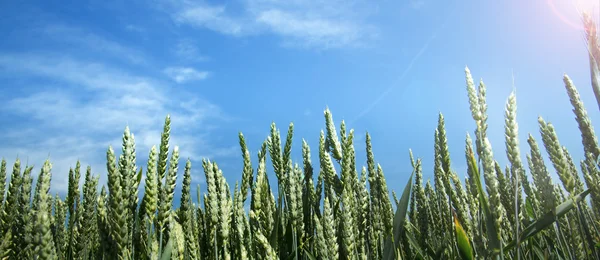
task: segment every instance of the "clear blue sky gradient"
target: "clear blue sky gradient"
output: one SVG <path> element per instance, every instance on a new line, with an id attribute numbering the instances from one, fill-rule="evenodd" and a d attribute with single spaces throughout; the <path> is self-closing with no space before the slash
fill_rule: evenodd
<path id="1" fill-rule="evenodd" d="M 573 2 L 549 0 L 517 1 L 433 1 L 429 0 L 389 1 L 244 0 L 231 2 L 178 0 L 130 1 L 94 1 L 5 1 L 0 4 L 0 114 L 0 154 L 12 165 L 16 157 L 35 165 L 35 175 L 48 155 L 54 164 L 52 192 L 64 195 L 69 170 L 79 158 L 84 166 L 90 165 L 103 185 L 106 180 L 106 150 L 110 144 L 120 154 L 120 138 L 127 124 L 136 137 L 138 163 L 145 168 L 150 146 L 159 144 L 164 116 L 172 114 L 172 144 L 181 148 L 180 176 L 188 157 L 193 161 L 193 183 L 205 190 L 201 158 L 216 160 L 232 187 L 241 177 L 242 159 L 238 143 L 238 131 L 244 132 L 256 167 L 256 153 L 269 133 L 270 122 L 275 122 L 284 136 L 290 121 L 295 124 L 293 160 L 301 164 L 301 142 L 304 137 L 311 146 L 313 161 L 317 167 L 319 131 L 324 128 L 323 110 L 329 106 L 338 125 L 342 119 L 355 130 L 358 168 L 366 164 L 364 137 L 366 130 L 371 133 L 376 159 L 384 169 L 390 189 L 400 193 L 411 171 L 408 149 L 423 159 L 424 180 L 432 178 L 433 138 L 439 112 L 445 116 L 453 167 L 464 180 L 465 172 L 464 146 L 466 133 L 475 130 L 466 94 L 464 68 L 469 66 L 476 81 L 483 79 L 488 88 L 489 135 L 496 157 L 503 166 L 507 164 L 504 142 L 504 105 L 515 83 L 523 160 L 528 150 L 526 135 L 531 132 L 541 145 L 537 122 L 538 114 L 554 124 L 562 145 L 567 147 L 577 162 L 583 158 L 580 135 L 562 80 L 566 72 L 576 84 L 594 125 L 600 120 L 600 115 L 591 89 L 587 55 L 579 18 Z"/>

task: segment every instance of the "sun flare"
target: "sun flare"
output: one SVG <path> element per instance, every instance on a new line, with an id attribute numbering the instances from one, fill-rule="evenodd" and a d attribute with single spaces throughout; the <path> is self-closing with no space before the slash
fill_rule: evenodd
<path id="1" fill-rule="evenodd" d="M 596 21 L 600 20 L 599 18 L 600 12 L 598 12 L 600 9 L 600 0 L 571 0 L 567 1 L 555 0 L 547 0 L 547 4 L 558 19 L 562 22 L 577 30 L 583 30 L 582 18 L 582 14 L 586 13 L 592 16 Z"/>

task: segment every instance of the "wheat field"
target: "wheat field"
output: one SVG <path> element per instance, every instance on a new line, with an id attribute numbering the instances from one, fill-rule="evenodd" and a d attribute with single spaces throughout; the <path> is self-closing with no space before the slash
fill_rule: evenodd
<path id="1" fill-rule="evenodd" d="M 482 81 L 475 83 L 470 70 L 465 68 L 465 84 L 475 131 L 465 137 L 464 158 L 468 166 L 466 174 L 452 169 L 443 114 L 438 115 L 438 127 L 434 129 L 434 180 L 423 180 L 422 160 L 408 153 L 413 172 L 399 196 L 388 189 L 383 169 L 377 162 L 371 144 L 371 135 L 365 135 L 367 165 L 357 165 L 354 146 L 355 130 L 346 128 L 345 122 L 335 126 L 331 110 L 324 110 L 324 125 L 318 145 L 302 142 L 302 162 L 292 162 L 291 156 L 294 125 L 290 124 L 284 137 L 274 122 L 259 152 L 249 151 L 243 133 L 238 136 L 244 169 L 232 190 L 217 162 L 204 159 L 201 166 L 192 165 L 189 160 L 180 166 L 179 147 L 170 143 L 171 117 L 165 118 L 161 139 L 149 152 L 147 165 L 136 165 L 135 135 L 127 127 L 123 134 L 120 155 L 110 146 L 106 152 L 107 184 L 101 185 L 89 166 L 84 170 L 79 162 L 69 172 L 67 196 L 63 198 L 49 194 L 53 166 L 48 159 L 38 171 L 15 159 L 11 173 L 9 162 L 2 158 L 0 169 L 0 189 L 0 259 L 191 259 L 445 259 L 600 259 L 600 147 L 590 119 L 576 87 L 567 74 L 562 78 L 581 136 L 581 143 L 586 157 L 576 161 L 561 143 L 552 123 L 538 117 L 540 140 L 519 131 L 517 120 L 517 98 L 514 92 L 507 98 L 504 113 L 504 145 L 493 147 L 487 137 L 486 85 Z M 585 15 L 586 36 L 590 58 L 591 84 L 595 94 L 600 95 L 598 64 L 600 57 L 595 24 Z M 191 167 L 203 167 L 207 193 L 191 195 Z M 178 189 L 182 192 L 179 208 L 174 207 L 174 194 Z M 509 164 L 504 166 L 498 163 L 499 156 L 507 156 Z M 526 140 L 529 149 L 521 152 L 519 144 Z M 311 162 L 311 154 L 317 151 L 319 162 Z M 553 171 L 559 176 L 559 182 L 550 178 Z M 267 178 L 269 170 L 273 172 L 277 179 Z M 258 157 L 258 164 L 252 165 L 252 156 Z M 183 175 L 183 183 L 176 183 L 179 175 Z"/>

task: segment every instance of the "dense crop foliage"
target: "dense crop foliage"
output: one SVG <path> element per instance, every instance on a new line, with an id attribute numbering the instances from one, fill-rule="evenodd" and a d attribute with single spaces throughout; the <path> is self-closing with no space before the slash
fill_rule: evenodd
<path id="1" fill-rule="evenodd" d="M 462 182 L 451 166 L 443 115 L 439 114 L 438 125 L 434 132 L 434 180 L 423 183 L 421 160 L 410 155 L 413 172 L 400 198 L 390 198 L 382 167 L 375 161 L 370 134 L 366 134 L 367 165 L 357 169 L 354 146 L 354 130 L 347 130 L 343 121 L 338 129 L 329 110 L 324 111 L 325 130 L 320 133 L 318 166 L 311 161 L 311 150 L 307 142 L 302 143 L 303 162 L 294 164 L 290 158 L 294 125 L 289 125 L 283 146 L 279 129 L 272 123 L 270 133 L 258 153 L 258 165 L 252 165 L 251 154 L 241 133 L 239 139 L 243 160 L 243 172 L 231 195 L 231 189 L 217 163 L 204 159 L 202 163 L 208 191 L 193 202 L 190 192 L 192 164 L 189 160 L 181 168 L 178 147 L 170 148 L 170 117 L 166 117 L 160 145 L 151 148 L 145 170 L 136 164 L 135 137 L 127 127 L 123 135 L 121 153 L 118 157 L 110 146 L 106 154 L 108 182 L 98 190 L 98 176 L 93 176 L 90 167 L 85 170 L 83 187 L 78 187 L 82 174 L 79 162 L 69 173 L 67 198 L 50 196 L 51 163 L 46 160 L 33 186 L 33 166 L 26 166 L 23 171 L 19 158 L 14 162 L 9 183 L 1 191 L 0 230 L 3 235 L 0 251 L 3 259 L 327 259 L 388 259 L 399 257 L 410 259 L 468 259 L 496 257 L 534 259 L 554 258 L 577 259 L 598 258 L 600 203 L 600 172 L 597 160 L 600 150 L 595 133 L 575 87 L 568 76 L 564 75 L 564 83 L 579 125 L 586 157 L 578 168 L 566 149 L 560 143 L 552 124 L 539 117 L 541 144 L 561 180 L 554 184 L 538 141 L 530 135 L 526 138 L 530 148 L 526 155 L 527 167 L 522 160 L 516 116 L 516 98 L 514 93 L 509 96 L 505 112 L 505 148 L 510 164 L 503 168 L 498 162 L 487 137 L 485 85 L 481 82 L 475 87 L 470 71 L 466 68 L 466 83 L 472 116 L 476 125 L 475 137 L 466 136 L 465 158 L 468 165 L 467 178 Z M 178 173 L 183 175 L 179 209 L 172 206 Z M 0 177 L 5 183 L 8 175 L 6 161 L 2 160 Z M 269 180 L 266 172 L 273 169 L 277 180 Z M 138 202 L 138 192 L 143 192 L 142 200 Z M 589 193 L 592 199 L 587 204 L 585 198 Z"/>
<path id="2" fill-rule="evenodd" d="M 191 195 L 191 162 L 180 165 L 179 148 L 170 144 L 170 116 L 166 117 L 160 143 L 149 151 L 148 162 L 144 169 L 136 163 L 135 137 L 127 127 L 124 132 L 119 156 L 111 146 L 106 151 L 107 184 L 99 187 L 98 178 L 88 166 L 83 174 L 79 162 L 69 172 L 67 197 L 49 195 L 52 167 L 50 161 L 45 161 L 35 179 L 33 166 L 23 166 L 18 158 L 12 165 L 12 172 L 3 158 L 0 170 L 0 208 L 0 259 L 401 259 L 600 259 L 600 168 L 598 162 L 600 147 L 590 120 L 573 82 L 565 74 L 564 83 L 580 131 L 585 157 L 577 163 L 560 142 L 552 123 L 538 117 L 541 140 L 537 140 L 530 134 L 525 137 L 529 149 L 521 152 L 519 144 L 523 134 L 518 132 L 516 94 L 508 96 L 505 109 L 505 146 L 493 148 L 487 137 L 486 87 L 484 83 L 475 84 L 470 71 L 465 69 L 466 88 L 475 129 L 473 136 L 466 134 L 464 156 L 468 167 L 465 180 L 452 168 L 443 115 L 439 115 L 437 127 L 434 131 L 434 180 L 423 180 L 422 160 L 409 153 L 412 173 L 400 197 L 388 191 L 383 169 L 376 161 L 371 144 L 371 135 L 366 134 L 366 166 L 357 166 L 354 147 L 354 130 L 347 130 L 344 122 L 337 126 L 329 109 L 324 112 L 325 126 L 317 146 L 318 164 L 311 161 L 311 149 L 307 141 L 302 142 L 303 161 L 295 163 L 291 160 L 294 127 L 291 123 L 284 138 L 274 123 L 257 154 L 258 164 L 253 166 L 243 133 L 238 134 L 244 169 L 232 190 L 216 162 L 204 159 L 201 166 L 205 174 L 207 193 Z M 600 57 L 593 24 L 586 18 L 592 85 L 595 92 L 599 89 L 596 57 Z M 504 167 L 497 162 L 502 149 L 510 163 Z M 174 192 L 182 190 L 178 209 L 174 207 Z M 559 177 L 559 183 L 550 177 L 553 170 Z M 268 171 L 273 171 L 276 179 L 268 179 Z M 183 174 L 182 184 L 176 182 L 178 174 Z"/>

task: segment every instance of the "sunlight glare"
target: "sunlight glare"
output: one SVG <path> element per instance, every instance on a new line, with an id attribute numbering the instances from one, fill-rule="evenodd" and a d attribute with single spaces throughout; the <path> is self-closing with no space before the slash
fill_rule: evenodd
<path id="1" fill-rule="evenodd" d="M 582 17 L 582 13 L 587 13 L 592 16 L 594 20 L 598 21 L 598 11 L 600 7 L 600 0 L 571 0 L 567 1 L 555 0 L 547 0 L 548 5 L 556 16 L 562 22 L 577 30 L 583 30 Z"/>

